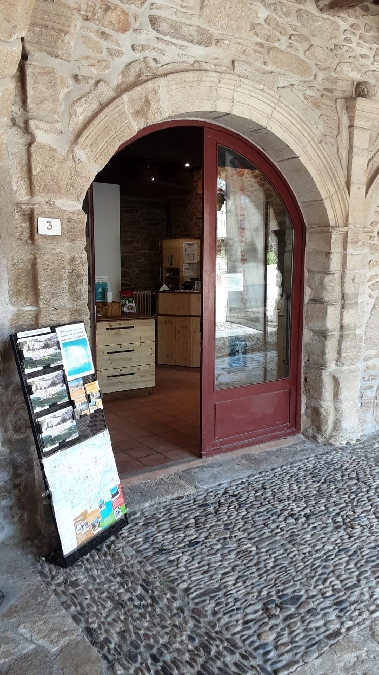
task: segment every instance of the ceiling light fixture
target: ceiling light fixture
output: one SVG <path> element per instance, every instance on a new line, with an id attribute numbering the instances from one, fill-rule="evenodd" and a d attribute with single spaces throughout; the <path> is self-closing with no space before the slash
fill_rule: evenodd
<path id="1" fill-rule="evenodd" d="M 184 166 L 187 168 L 191 167 L 190 166 L 190 165 L 187 161 Z"/>

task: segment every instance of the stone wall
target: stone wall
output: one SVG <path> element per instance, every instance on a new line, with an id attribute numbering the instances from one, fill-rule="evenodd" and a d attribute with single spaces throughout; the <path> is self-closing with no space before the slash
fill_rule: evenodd
<path id="1" fill-rule="evenodd" d="M 128 197 L 121 197 L 121 219 L 120 223 L 121 233 L 121 277 L 123 290 L 131 289 L 136 291 L 145 290 L 156 292 L 161 284 L 161 266 L 160 241 L 167 237 L 167 202 L 160 200 L 135 199 Z"/>
<path id="2" fill-rule="evenodd" d="M 188 184 L 190 191 L 188 197 L 176 197 L 169 200 L 156 200 L 121 196 L 121 218 L 120 223 L 121 235 L 122 289 L 145 290 L 157 291 L 162 283 L 161 272 L 161 260 L 160 243 L 162 239 L 186 237 L 197 238 L 202 238 L 202 213 L 201 172 L 195 172 L 188 177 Z"/>
<path id="3" fill-rule="evenodd" d="M 2 252 L 6 265 L 1 268 L 1 346 L 2 352 L 1 397 L 5 404 L 1 430 L 1 498 L 8 522 L 11 508 L 15 522 L 23 512 L 23 494 L 33 513 L 32 481 L 26 479 L 35 465 L 31 437 L 7 340 L 8 333 L 16 329 L 80 319 L 87 316 L 85 230 L 81 205 L 90 183 L 120 145 L 146 126 L 172 118 L 196 118 L 211 121 L 239 132 L 264 151 L 281 170 L 301 207 L 307 231 L 305 270 L 303 431 L 312 437 L 337 442 L 351 440 L 378 427 L 377 356 L 375 337 L 378 326 L 377 209 L 379 201 L 374 194 L 379 166 L 378 106 L 379 66 L 379 17 L 373 4 L 331 14 L 321 13 L 312 0 L 159 0 L 35 0 L 12 3 L 0 1 L 0 33 L 0 133 L 5 151 L 0 165 L 2 192 L 0 196 Z M 62 218 L 62 238 L 53 241 L 36 235 L 36 219 L 40 214 Z M 371 84 L 371 100 L 356 108 L 355 84 L 362 80 Z M 17 499 L 12 508 L 9 472 L 9 455 L 13 455 Z M 22 49 L 22 62 L 15 75 Z"/>

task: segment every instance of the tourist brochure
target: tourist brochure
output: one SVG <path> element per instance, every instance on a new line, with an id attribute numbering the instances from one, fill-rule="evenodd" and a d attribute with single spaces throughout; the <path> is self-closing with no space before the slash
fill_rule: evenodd
<path id="1" fill-rule="evenodd" d="M 27 384 L 30 392 L 30 399 L 34 412 L 36 413 L 45 409 L 54 404 L 61 404 L 68 401 L 67 390 L 62 370 L 58 370 L 52 373 L 48 373 L 40 376 L 27 379 Z"/>
<path id="2" fill-rule="evenodd" d="M 25 373 L 30 373 L 42 369 L 47 366 L 54 367 L 62 364 L 62 357 L 56 333 L 51 332 L 33 336 L 19 338 L 17 345 L 21 351 L 23 356 L 23 362 Z"/>
<path id="3" fill-rule="evenodd" d="M 121 518 L 126 512 L 122 491 L 109 436 L 109 432 L 105 430 L 99 434 L 74 446 L 70 447 L 43 459 L 44 470 L 52 497 L 56 521 L 64 555 L 66 556 L 77 548 L 91 539 Z"/>
<path id="4" fill-rule="evenodd" d="M 57 447 L 62 441 L 69 441 L 78 437 L 78 432 L 75 420 L 73 416 L 73 408 L 70 406 L 39 418 L 38 421 L 41 431 L 41 436 L 43 443 L 45 452 Z"/>
<path id="5" fill-rule="evenodd" d="M 78 378 L 69 382 L 69 387 L 70 397 L 75 406 L 75 413 L 76 419 L 84 415 L 88 415 L 90 412 L 88 401 L 82 378 Z"/>
<path id="6" fill-rule="evenodd" d="M 94 381 L 89 383 L 85 385 L 85 390 L 89 399 L 89 405 L 90 413 L 94 412 L 98 409 L 102 409 L 103 405 L 101 397 L 101 393 L 99 387 L 98 381 Z"/>
<path id="7" fill-rule="evenodd" d="M 77 379 L 79 377 L 83 377 L 87 375 L 94 374 L 94 367 L 89 343 L 85 328 L 84 323 L 78 323 L 57 327 L 56 332 L 60 345 L 65 373 L 68 381 Z"/>

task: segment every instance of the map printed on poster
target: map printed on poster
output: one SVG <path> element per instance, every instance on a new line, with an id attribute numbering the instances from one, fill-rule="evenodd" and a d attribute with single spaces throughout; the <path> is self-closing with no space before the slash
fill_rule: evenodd
<path id="1" fill-rule="evenodd" d="M 85 328 L 84 323 L 73 324 L 57 327 L 56 332 L 60 345 L 65 373 L 68 381 L 89 375 L 95 372 L 89 343 Z"/>
<path id="2" fill-rule="evenodd" d="M 43 459 L 44 470 L 52 496 L 56 521 L 65 557 L 77 548 L 91 539 L 122 517 L 126 512 L 122 491 L 108 431 L 104 431 L 79 444 Z"/>

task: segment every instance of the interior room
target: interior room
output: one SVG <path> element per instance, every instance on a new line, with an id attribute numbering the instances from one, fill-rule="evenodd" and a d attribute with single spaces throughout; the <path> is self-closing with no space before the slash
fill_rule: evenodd
<path id="1" fill-rule="evenodd" d="M 96 177 L 88 194 L 89 228 L 89 288 L 93 345 L 99 383 L 103 394 L 104 410 L 120 477 L 171 463 L 195 460 L 200 456 L 201 252 L 203 217 L 202 178 L 203 146 L 203 128 L 179 126 L 160 130 L 140 138 L 117 153 Z"/>

